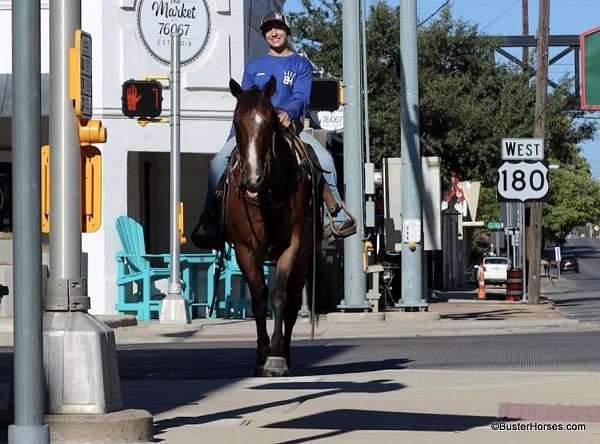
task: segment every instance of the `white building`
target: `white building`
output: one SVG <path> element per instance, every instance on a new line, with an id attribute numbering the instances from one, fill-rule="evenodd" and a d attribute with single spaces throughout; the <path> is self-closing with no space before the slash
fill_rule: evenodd
<path id="1" fill-rule="evenodd" d="M 144 226 L 149 252 L 168 252 L 169 222 L 169 126 L 161 124 L 151 124 L 144 128 L 121 114 L 121 84 L 129 78 L 141 79 L 150 75 L 169 75 L 169 66 L 159 60 L 164 50 L 169 58 L 168 37 L 160 36 L 161 8 L 185 4 L 188 9 L 194 8 L 194 19 L 189 20 L 189 38 L 182 41 L 181 151 L 182 197 L 185 207 L 185 226 L 188 233 L 197 221 L 204 201 L 208 161 L 222 146 L 230 129 L 234 102 L 227 85 L 232 76 L 240 82 L 245 62 L 267 50 L 258 28 L 261 15 L 282 5 L 285 0 L 82 0 L 82 29 L 91 34 L 93 39 L 93 117 L 101 120 L 108 132 L 108 143 L 98 145 L 102 152 L 103 165 L 102 206 L 102 226 L 98 232 L 83 234 L 83 250 L 87 255 L 88 292 L 91 299 L 91 312 L 97 314 L 114 313 L 117 296 L 115 255 L 122 247 L 115 228 L 116 217 L 129 214 Z M 10 194 L 9 176 L 11 157 L 11 0 L 0 0 L 0 191 L 5 188 L 4 195 Z M 42 0 L 42 144 L 48 144 L 49 0 Z M 10 283 L 11 260 L 9 240 L 0 240 L 0 283 Z M 164 90 L 163 115 L 169 114 L 169 92 Z M 1 315 L 12 316 L 10 301 L 4 301 Z M 0 209 L 0 231 L 6 231 L 9 223 Z M 182 246 L 182 252 L 193 252 L 195 247 L 189 244 Z"/>

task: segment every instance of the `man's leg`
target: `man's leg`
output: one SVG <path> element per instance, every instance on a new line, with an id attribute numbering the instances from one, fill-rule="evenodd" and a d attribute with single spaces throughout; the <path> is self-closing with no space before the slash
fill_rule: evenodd
<path id="1" fill-rule="evenodd" d="M 200 219 L 199 225 L 192 235 L 192 240 L 195 246 L 199 248 L 210 249 L 221 249 L 223 242 L 223 236 L 219 224 L 220 202 L 216 195 L 217 188 L 227 166 L 228 160 L 236 146 L 236 139 L 233 137 L 227 141 L 223 148 L 211 159 L 209 166 L 207 190 L 203 212 Z"/>
<path id="2" fill-rule="evenodd" d="M 319 142 L 312 134 L 304 131 L 300 133 L 301 140 L 312 147 L 319 161 L 321 167 L 324 171 L 323 176 L 327 186 L 323 195 L 325 204 L 330 207 L 334 202 L 339 204 L 342 200 L 337 187 L 337 175 L 334 162 L 330 153 Z M 346 237 L 355 233 L 356 229 L 355 223 L 342 208 L 338 207 L 333 213 L 333 222 L 335 226 L 335 230 L 332 234 L 328 218 L 326 218 L 325 237 L 329 238 L 333 236 L 340 238 Z M 327 189 L 332 193 L 330 197 Z"/>

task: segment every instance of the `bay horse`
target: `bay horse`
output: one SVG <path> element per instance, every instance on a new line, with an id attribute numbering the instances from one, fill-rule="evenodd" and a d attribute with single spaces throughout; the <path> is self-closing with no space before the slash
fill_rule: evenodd
<path id="1" fill-rule="evenodd" d="M 225 239 L 234 244 L 237 262 L 250 289 L 257 332 L 257 360 L 255 376 L 287 376 L 290 363 L 290 344 L 293 330 L 301 304 L 302 290 L 309 274 L 317 233 L 311 208 L 320 209 L 321 195 L 313 181 L 320 177 L 318 164 L 311 150 L 306 148 L 289 130 L 281 126 L 270 100 L 276 89 L 275 77 L 271 77 L 263 88 L 253 88 L 246 91 L 232 78 L 229 84 L 231 93 L 237 100 L 233 120 L 237 144 L 229 163 L 224 194 L 223 214 Z M 266 324 L 269 290 L 263 274 L 263 263 L 267 258 L 276 262 L 276 283 L 271 295 L 274 318 L 274 330 L 271 340 L 268 335 Z"/>

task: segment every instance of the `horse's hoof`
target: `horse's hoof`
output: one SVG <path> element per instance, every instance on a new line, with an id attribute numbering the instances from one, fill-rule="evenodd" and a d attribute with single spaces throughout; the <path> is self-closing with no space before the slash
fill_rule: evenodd
<path id="1" fill-rule="evenodd" d="M 288 376 L 289 374 L 288 368 L 285 359 L 281 357 L 268 357 L 265 364 L 263 368 L 264 372 L 268 372 L 272 377 L 277 377 Z"/>
<path id="2" fill-rule="evenodd" d="M 261 366 L 257 365 L 254 370 L 253 376 L 256 377 L 269 377 L 271 376 L 270 372 L 265 370 L 264 367 L 265 366 Z"/>

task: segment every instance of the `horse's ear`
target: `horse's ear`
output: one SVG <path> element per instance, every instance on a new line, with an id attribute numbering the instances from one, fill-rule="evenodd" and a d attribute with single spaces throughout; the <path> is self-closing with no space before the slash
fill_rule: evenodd
<path id="1" fill-rule="evenodd" d="M 238 98 L 242 95 L 243 91 L 242 87 L 232 78 L 231 77 L 229 84 L 230 91 L 234 97 Z"/>
<path id="2" fill-rule="evenodd" d="M 276 80 L 274 76 L 271 76 L 269 80 L 266 84 L 263 90 L 264 94 L 269 98 L 271 98 L 275 92 L 276 88 Z"/>

